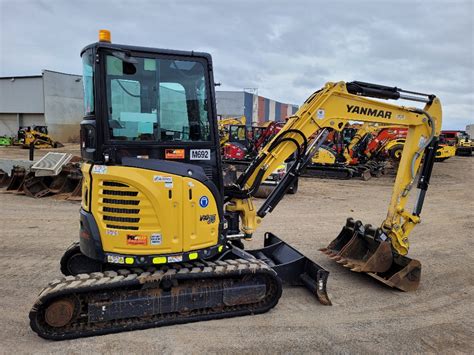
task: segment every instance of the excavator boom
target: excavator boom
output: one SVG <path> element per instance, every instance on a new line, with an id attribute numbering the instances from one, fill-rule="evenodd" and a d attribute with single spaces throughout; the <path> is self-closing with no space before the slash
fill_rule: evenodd
<path id="1" fill-rule="evenodd" d="M 386 218 L 379 228 L 374 229 L 369 225 L 363 226 L 359 222 L 357 228 L 350 223 L 346 225 L 340 235 L 322 251 L 354 271 L 370 273 L 392 286 L 407 290 L 415 288 L 419 280 L 419 262 L 411 263 L 406 256 L 409 246 L 408 236 L 416 224 L 420 222 L 420 215 L 429 181 L 434 160 L 441 123 L 441 107 L 439 99 L 432 95 L 404 91 L 400 89 L 360 82 L 346 83 L 326 83 L 324 88 L 311 95 L 277 135 L 262 150 L 244 174 L 237 181 L 240 193 L 233 192 L 234 197 L 227 206 L 228 211 L 238 212 L 243 222 L 242 231 L 247 235 L 251 235 L 265 215 L 273 210 L 281 199 L 286 189 L 298 175 L 324 141 L 330 130 L 341 131 L 349 121 L 358 121 L 406 127 L 408 131 Z M 274 168 L 296 151 L 298 158 L 281 182 L 263 204 L 258 211 L 254 208 L 249 197 Z M 419 194 L 412 213 L 406 211 L 406 205 L 417 175 L 423 155 L 425 155 L 424 164 L 418 182 Z M 366 97 L 382 99 L 395 99 L 402 98 L 426 103 L 423 109 L 399 106 Z M 416 279 L 409 288 L 404 285 L 404 279 Z M 402 258 L 404 265 L 396 265 Z"/>

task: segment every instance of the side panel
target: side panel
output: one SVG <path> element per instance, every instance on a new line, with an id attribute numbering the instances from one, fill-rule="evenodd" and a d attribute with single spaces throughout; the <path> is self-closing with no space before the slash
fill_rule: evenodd
<path id="1" fill-rule="evenodd" d="M 104 251 L 112 253 L 131 255 L 169 254 L 209 247 L 217 244 L 219 219 L 217 204 L 210 190 L 202 183 L 194 179 L 163 172 L 123 166 L 111 166 L 95 165 L 92 170 L 92 188 L 91 211 L 98 226 Z"/>
<path id="2" fill-rule="evenodd" d="M 190 178 L 184 177 L 182 186 L 183 190 L 183 234 L 185 237 L 183 241 L 184 249 L 186 251 L 206 248 L 217 244 L 219 229 L 219 219 L 216 201 L 215 201 L 207 187 L 198 181 Z"/>

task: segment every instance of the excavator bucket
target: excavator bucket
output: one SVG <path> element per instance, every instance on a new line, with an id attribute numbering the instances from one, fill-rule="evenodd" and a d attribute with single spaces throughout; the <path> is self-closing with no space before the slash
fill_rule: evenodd
<path id="1" fill-rule="evenodd" d="M 339 234 L 327 247 L 320 250 L 338 263 L 354 272 L 365 272 L 379 281 L 391 287 L 399 289 L 403 291 L 411 291 L 416 289 L 419 283 L 421 272 L 421 265 L 419 261 L 411 259 L 405 256 L 394 254 L 392 250 L 390 241 L 384 237 L 383 231 L 379 228 L 373 228 L 369 225 L 364 225 L 359 221 L 355 221 L 350 217 Z"/>
<path id="2" fill-rule="evenodd" d="M 17 192 L 21 192 L 23 189 L 23 185 L 26 175 L 26 170 L 23 168 L 19 167 L 15 167 L 12 169 L 11 178 L 9 179 L 9 183 L 6 189 L 6 191 Z"/>
<path id="3" fill-rule="evenodd" d="M 8 186 L 10 182 L 10 178 L 7 172 L 0 170 L 0 188 L 2 188 Z"/>

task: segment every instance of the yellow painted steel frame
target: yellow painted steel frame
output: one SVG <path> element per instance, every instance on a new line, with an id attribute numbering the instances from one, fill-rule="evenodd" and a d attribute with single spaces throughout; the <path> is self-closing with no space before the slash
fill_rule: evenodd
<path id="1" fill-rule="evenodd" d="M 423 111 L 428 113 L 429 117 L 419 109 L 400 106 L 348 93 L 344 82 L 333 83 L 329 82 L 320 90 L 311 95 L 294 115 L 290 117 L 288 121 L 282 129 L 260 152 L 258 157 L 266 155 L 257 168 L 247 181 L 245 188 L 249 188 L 255 180 L 260 167 L 265 169 L 262 181 L 280 164 L 296 150 L 295 144 L 286 140 L 271 151 L 268 151 L 273 141 L 283 134 L 296 140 L 302 145 L 304 139 L 298 134 L 291 132 L 284 134 L 290 129 L 300 131 L 310 141 L 317 131 L 327 127 L 340 132 L 349 121 L 359 121 L 395 125 L 408 128 L 407 136 L 394 185 L 386 219 L 382 222 L 382 227 L 390 238 L 393 247 L 398 253 L 403 255 L 407 254 L 409 246 L 408 236 L 415 225 L 420 222 L 420 217 L 405 210 L 406 203 L 422 158 L 424 147 L 433 134 L 439 136 L 442 120 L 442 113 L 441 104 L 439 98 L 434 98 L 431 103 L 425 105 Z M 227 210 L 240 212 L 243 225 L 242 229 L 247 233 L 252 233 L 260 222 L 260 218 L 256 216 L 255 209 L 250 200 L 241 201 L 235 198 L 226 206 Z M 431 118 L 433 127 L 429 125 Z"/>

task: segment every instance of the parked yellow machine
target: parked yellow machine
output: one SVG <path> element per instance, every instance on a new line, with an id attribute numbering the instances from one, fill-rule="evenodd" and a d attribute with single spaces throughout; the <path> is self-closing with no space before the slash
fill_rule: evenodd
<path id="1" fill-rule="evenodd" d="M 219 133 L 220 139 L 220 145 L 222 146 L 229 141 L 229 135 L 230 133 L 228 127 L 231 126 L 245 126 L 246 124 L 246 116 L 242 116 L 238 118 L 232 117 L 220 119 L 216 122 L 218 122 Z M 242 137 L 243 140 L 247 137 Z"/>
<path id="2" fill-rule="evenodd" d="M 18 136 L 17 141 L 23 148 L 29 148 L 32 143 L 36 149 L 45 148 L 53 148 L 64 147 L 61 143 L 52 139 L 48 132 L 47 126 L 41 126 L 36 125 L 29 127 L 21 127 L 18 132 Z"/>
<path id="3" fill-rule="evenodd" d="M 394 140 L 390 141 L 382 148 L 386 153 L 386 154 L 393 162 L 397 162 L 400 160 L 403 150 L 405 142 L 405 138 L 399 138 Z M 444 161 L 456 155 L 457 148 L 454 146 L 450 146 L 446 144 L 439 144 L 436 151 L 436 156 L 435 161 L 440 162 Z"/>
<path id="4" fill-rule="evenodd" d="M 262 313 L 277 305 L 282 292 L 282 283 L 305 286 L 323 304 L 331 304 L 326 292 L 328 272 L 271 233 L 266 233 L 264 248 L 256 250 L 244 250 L 242 241 L 251 238 L 265 216 L 273 210 L 332 130 L 341 131 L 349 121 L 397 123 L 409 129 L 386 218 L 378 229 L 349 219 L 338 237 L 323 251 L 354 271 L 367 273 L 383 283 L 406 291 L 416 289 L 420 280 L 421 264 L 408 258 L 409 234 L 418 223 L 433 164 L 441 120 L 441 103 L 435 96 L 404 91 L 396 88 L 358 82 L 330 82 L 310 96 L 273 139 L 261 149 L 255 159 L 234 185 L 224 188 L 223 183 L 211 56 L 204 53 L 175 51 L 111 44 L 107 33 L 102 33 L 103 41 L 87 46 L 82 52 L 84 66 L 85 100 L 93 100 L 81 126 L 82 156 L 87 162 L 83 167 L 83 197 L 80 214 L 80 241 L 67 250 L 61 262 L 66 278 L 52 282 L 42 291 L 30 313 L 30 327 L 42 337 L 58 340 L 189 322 Z M 263 181 L 293 154 L 297 157 L 278 185 L 259 208 L 253 204 L 253 197 Z M 427 103 L 423 109 L 399 106 L 373 99 L 412 99 Z M 412 212 L 407 210 L 407 202 L 420 170 L 419 194 Z M 168 87 L 182 88 L 180 94 L 167 92 Z"/>

